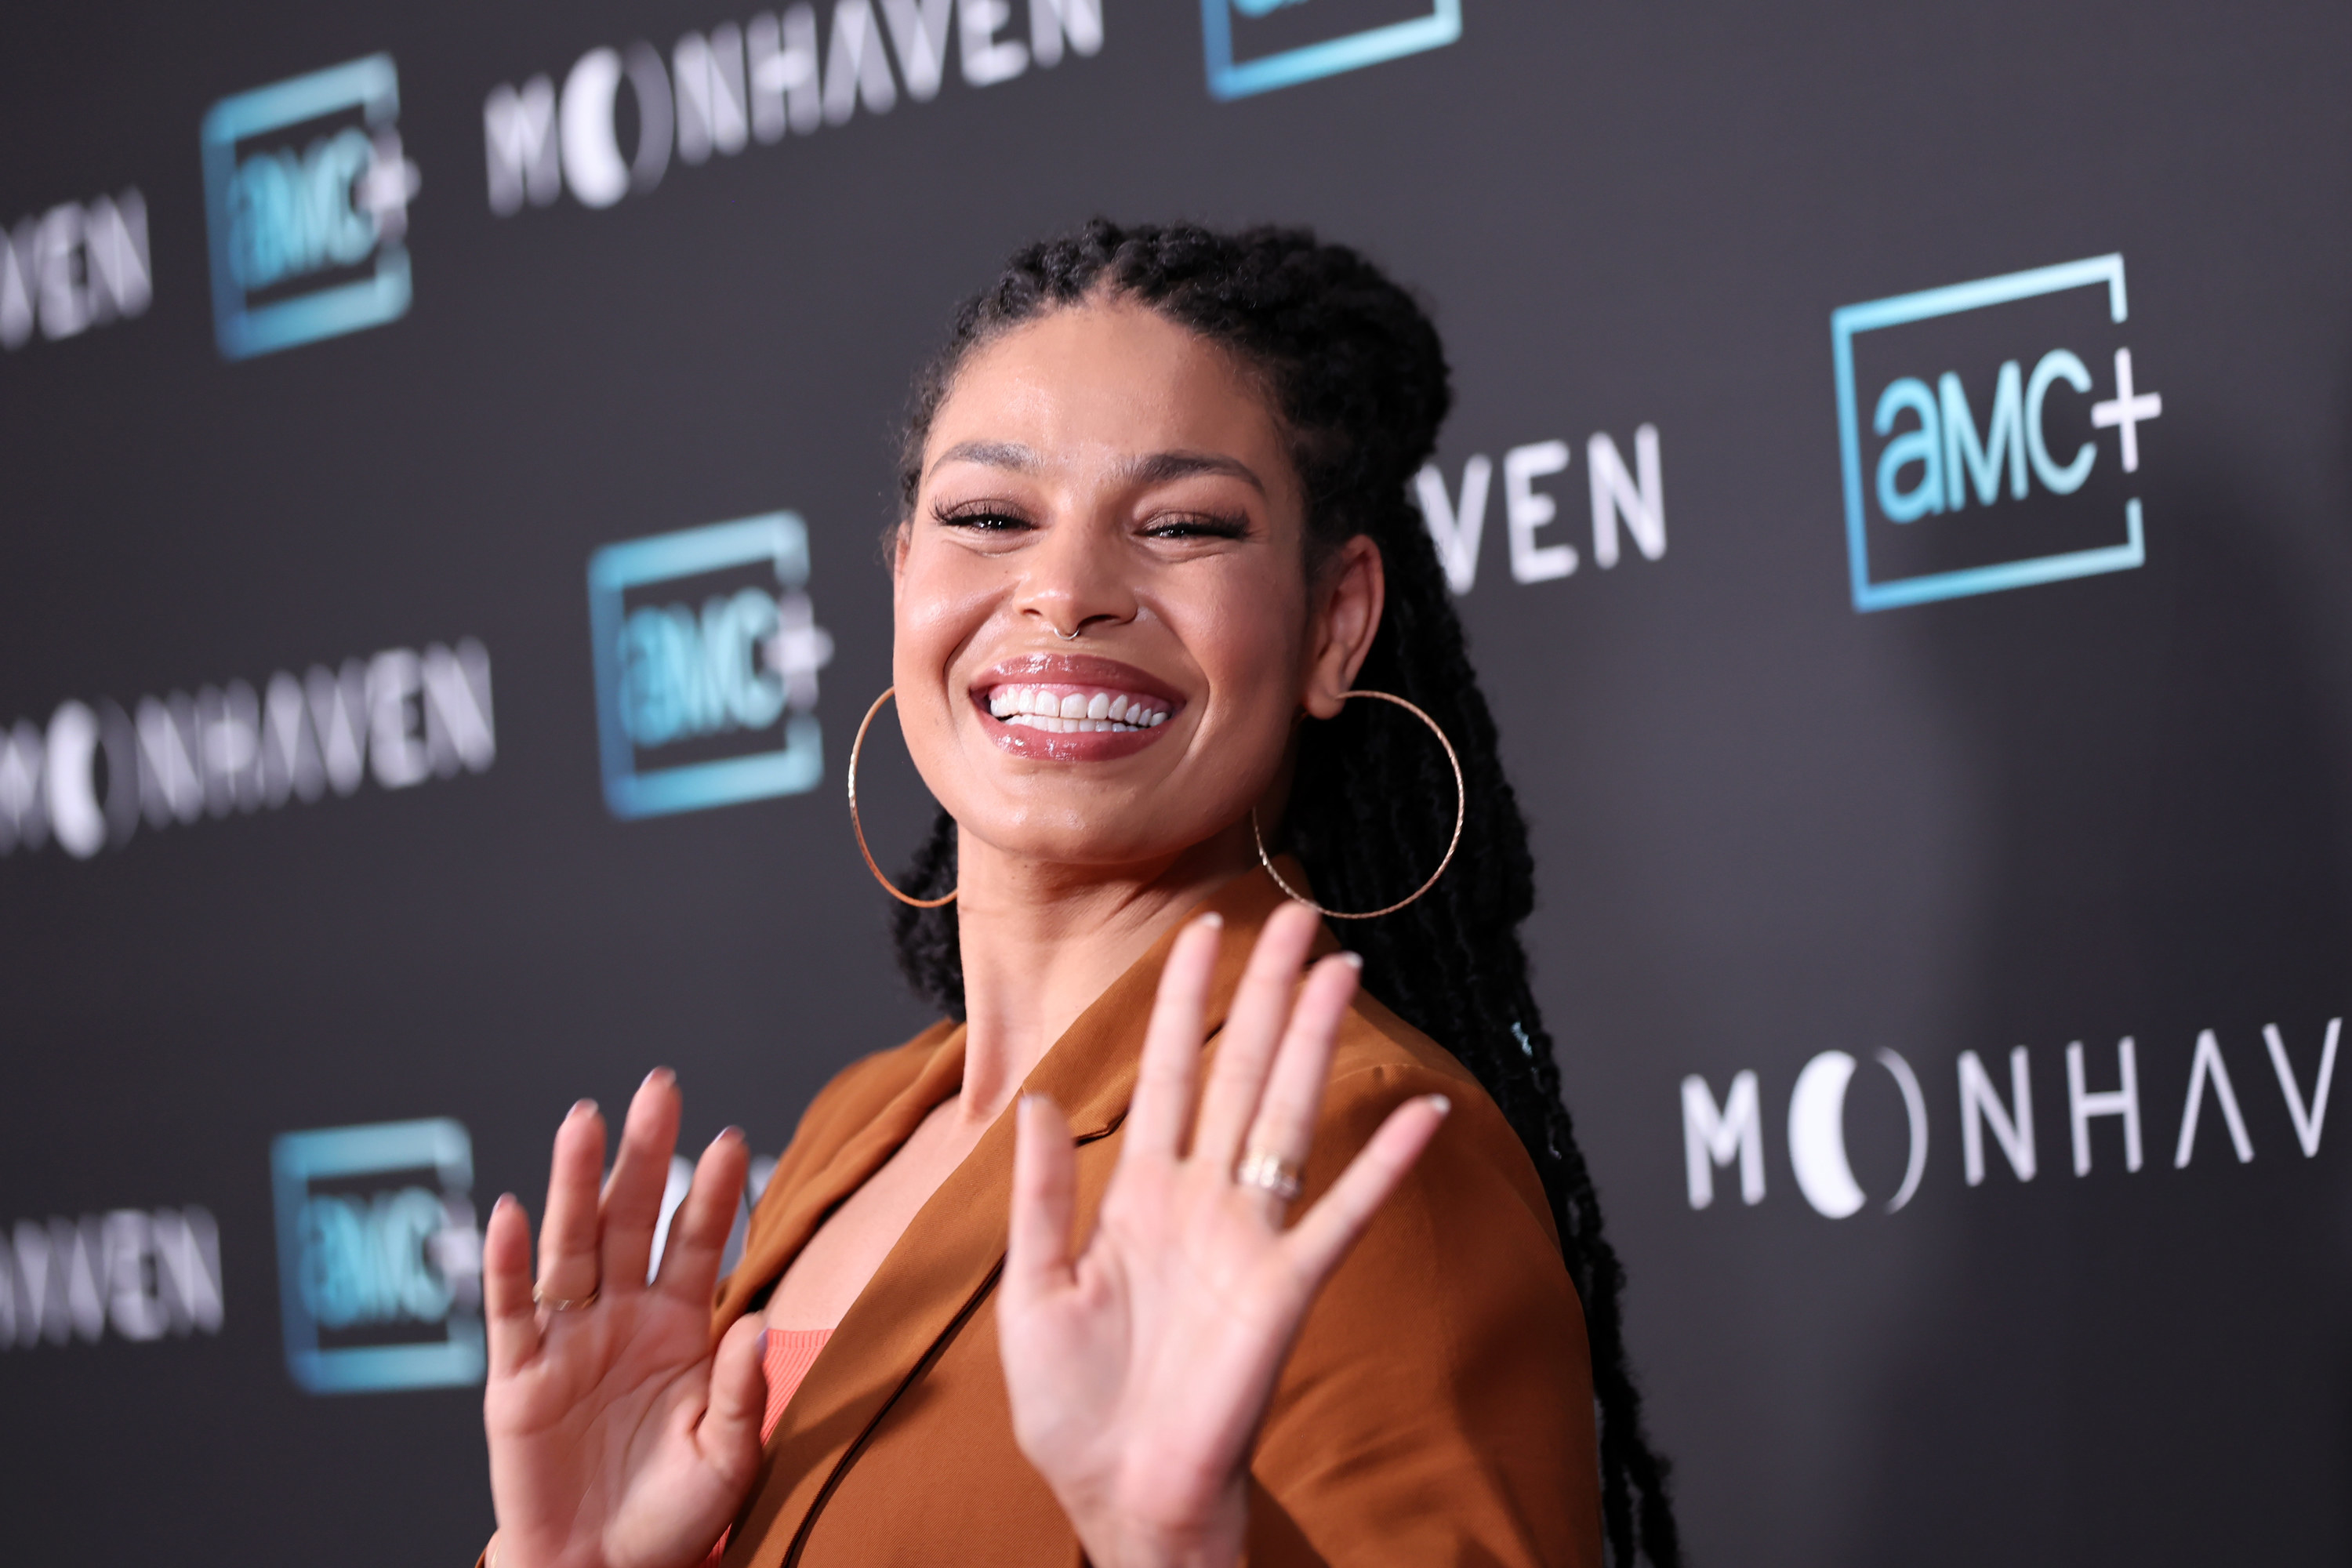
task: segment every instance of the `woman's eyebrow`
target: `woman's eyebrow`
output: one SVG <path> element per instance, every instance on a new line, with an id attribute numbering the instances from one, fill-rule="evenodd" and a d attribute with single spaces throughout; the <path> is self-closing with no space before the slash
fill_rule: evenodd
<path id="1" fill-rule="evenodd" d="M 1040 466 L 1037 455 L 1034 450 L 1019 443 L 993 441 L 971 440 L 959 443 L 944 451 L 930 468 L 933 473 L 941 466 L 953 461 L 967 461 L 988 467 L 1029 473 Z"/>
<path id="2" fill-rule="evenodd" d="M 1180 450 L 1155 453 L 1128 460 L 1120 465 L 1120 477 L 1129 482 L 1146 485 L 1163 483 L 1200 474 L 1215 474 L 1236 478 L 1265 495 L 1266 487 L 1252 468 L 1236 458 L 1221 454 Z M 1034 472 L 1042 466 L 1036 451 L 1017 442 L 971 440 L 958 443 L 942 452 L 930 468 L 933 472 L 947 463 L 960 461 L 1023 473 Z"/>
<path id="3" fill-rule="evenodd" d="M 1136 483 L 1155 484 L 1200 474 L 1216 474 L 1237 478 L 1265 495 L 1266 487 L 1249 467 L 1235 458 L 1219 454 L 1185 451 L 1168 451 L 1133 459 L 1122 465 L 1124 476 Z"/>

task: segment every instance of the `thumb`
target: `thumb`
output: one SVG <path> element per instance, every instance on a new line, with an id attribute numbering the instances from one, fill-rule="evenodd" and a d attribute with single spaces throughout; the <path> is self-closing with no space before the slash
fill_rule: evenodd
<path id="1" fill-rule="evenodd" d="M 1016 1144 L 1007 1251 L 1003 1277 L 1007 1308 L 1016 1312 L 1067 1280 L 1071 1269 L 1070 1241 L 1076 1198 L 1076 1163 L 1068 1124 L 1055 1104 L 1043 1095 L 1024 1095 L 1017 1104 Z"/>
<path id="2" fill-rule="evenodd" d="M 767 1393 L 761 1357 L 762 1322 L 757 1315 L 747 1315 L 730 1326 L 713 1358 L 707 1407 L 696 1437 L 705 1459 L 722 1473 L 748 1477 L 759 1461 Z"/>

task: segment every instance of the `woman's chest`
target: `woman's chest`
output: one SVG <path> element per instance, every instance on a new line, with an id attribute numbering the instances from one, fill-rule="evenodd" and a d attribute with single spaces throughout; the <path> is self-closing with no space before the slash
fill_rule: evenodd
<path id="1" fill-rule="evenodd" d="M 830 1329 L 836 1326 L 930 1197 L 970 1153 L 986 1126 L 965 1128 L 951 1100 L 935 1109 L 890 1158 L 831 1212 L 783 1272 L 762 1315 L 768 1327 L 789 1330 Z"/>

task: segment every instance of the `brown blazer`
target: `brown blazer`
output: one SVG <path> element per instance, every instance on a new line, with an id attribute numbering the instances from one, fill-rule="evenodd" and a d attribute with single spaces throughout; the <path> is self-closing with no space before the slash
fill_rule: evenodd
<path id="1" fill-rule="evenodd" d="M 1372 999 L 1360 995 L 1340 1036 L 1301 1205 L 1314 1201 L 1394 1107 L 1418 1093 L 1447 1093 L 1454 1111 L 1312 1308 L 1275 1392 L 1252 1461 L 1251 1568 L 1372 1564 L 1601 1565 L 1593 1400 L 1582 1318 L 1533 1163 L 1491 1100 L 1453 1057 Z M 725 1568 L 867 1568 L 878 1564 L 1079 1564 L 1082 1552 L 1060 1507 L 1013 1444 L 995 1331 L 995 1287 L 1005 1245 L 1013 1146 L 1011 1117 L 1002 1118 L 920 1211 L 816 1359 L 768 1443 L 762 1472 L 725 1552 Z M 719 1290 L 717 1330 L 756 1307 L 830 1211 L 870 1176 L 961 1082 L 963 1029 L 945 1023 L 845 1070 L 813 1101 L 761 1197 L 740 1266 Z M 1093 1214 L 1115 1163 L 1149 1013 L 1172 931 L 1089 1007 L 1041 1062 L 1025 1087 L 1052 1095 L 1078 1136 L 1079 1225 Z M 1227 922 L 1208 1016 L 1212 1042 L 1260 926 L 1283 898 L 1263 871 L 1253 871 L 1206 900 Z"/>

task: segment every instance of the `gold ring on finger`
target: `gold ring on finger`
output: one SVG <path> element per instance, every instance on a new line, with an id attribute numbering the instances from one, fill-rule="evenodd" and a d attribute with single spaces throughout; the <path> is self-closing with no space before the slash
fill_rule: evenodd
<path id="1" fill-rule="evenodd" d="M 600 1288 L 593 1288 L 586 1296 L 579 1298 L 557 1298 L 546 1295 L 539 1286 L 535 1285 L 532 1291 L 534 1304 L 558 1313 L 582 1310 L 590 1307 L 596 1301 L 600 1293 Z"/>
<path id="2" fill-rule="evenodd" d="M 1246 1152 L 1234 1173 L 1234 1180 L 1238 1184 L 1262 1190 L 1286 1203 L 1295 1200 L 1303 1189 L 1301 1167 L 1268 1150 L 1258 1148 Z"/>

